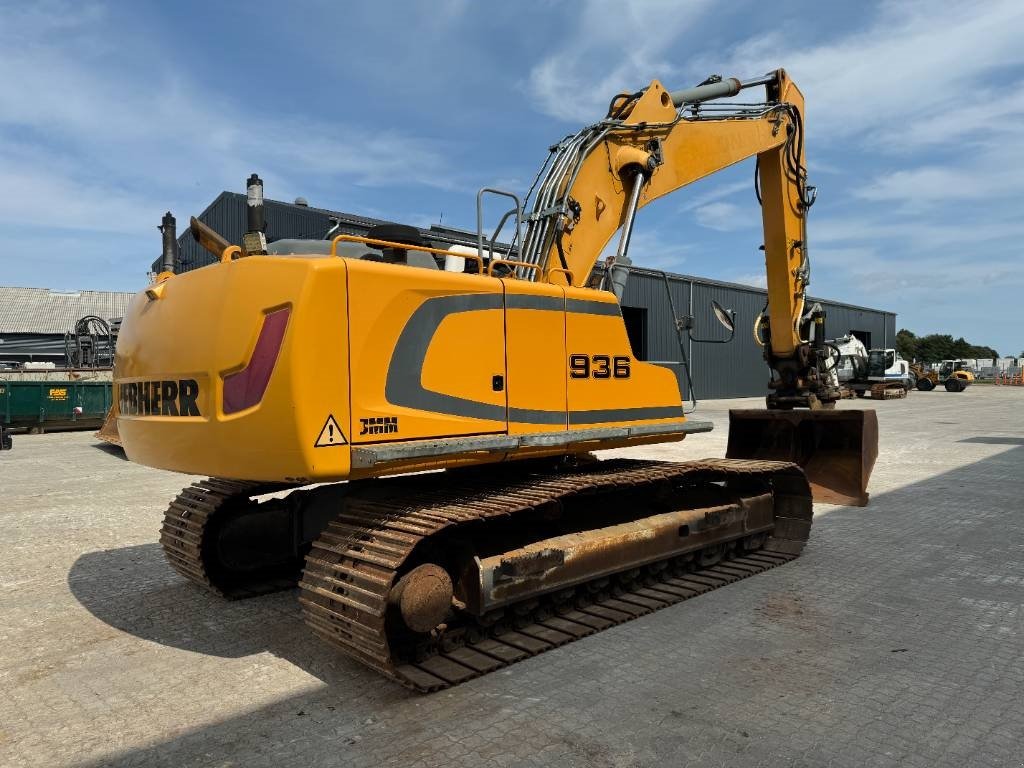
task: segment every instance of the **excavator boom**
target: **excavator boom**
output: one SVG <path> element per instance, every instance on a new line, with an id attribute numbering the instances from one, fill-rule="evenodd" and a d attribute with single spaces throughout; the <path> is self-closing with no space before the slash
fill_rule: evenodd
<path id="1" fill-rule="evenodd" d="M 860 505 L 867 502 L 867 484 L 877 451 L 877 429 L 874 412 L 830 411 L 842 394 L 829 370 L 834 364 L 825 347 L 824 313 L 817 307 L 806 308 L 806 291 L 810 276 L 805 223 L 816 192 L 807 182 L 804 154 L 804 98 L 782 69 L 753 80 L 723 79 L 671 93 L 655 80 L 642 91 L 613 98 L 607 118 L 556 145 L 536 196 L 521 255 L 522 261 L 544 265 L 541 274 L 577 285 L 586 284 L 603 249 L 617 231 L 621 233 L 618 249 L 607 265 L 613 272 L 617 262 L 629 263 L 626 256 L 634 217 L 640 208 L 669 193 L 745 159 L 756 158 L 758 195 L 761 204 L 768 299 L 766 310 L 756 324 L 755 336 L 773 373 L 767 402 L 770 410 L 733 412 L 727 456 L 738 458 L 781 458 L 799 463 L 808 474 L 818 498 Z M 766 102 L 742 107 L 721 107 L 712 101 L 760 85 L 766 88 Z"/>

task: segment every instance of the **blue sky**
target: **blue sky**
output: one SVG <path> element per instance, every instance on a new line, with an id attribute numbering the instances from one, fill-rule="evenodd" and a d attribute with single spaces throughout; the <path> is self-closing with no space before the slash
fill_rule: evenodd
<path id="1" fill-rule="evenodd" d="M 474 228 L 474 193 L 483 184 L 524 192 L 552 142 L 601 117 L 611 96 L 660 78 L 670 89 L 696 84 L 712 73 L 744 78 L 785 66 L 807 96 L 807 162 L 820 194 L 808 225 L 814 295 L 896 311 L 899 324 L 920 333 L 948 332 L 1014 355 L 1024 350 L 1024 4 L 1020 0 L 981 2 L 804 3 L 612 2 L 246 3 L 14 3 L 0 2 L 0 284 L 73 289 L 138 289 L 160 248 L 156 225 L 167 208 L 183 219 L 200 212 L 222 189 L 241 190 L 249 172 L 260 172 L 270 198 L 289 200 L 301 194 L 314 205 L 422 225 L 437 222 Z M 659 201 L 640 213 L 630 253 L 636 263 L 732 281 L 763 284 L 759 212 L 752 191 L 752 165 L 742 164 Z"/>

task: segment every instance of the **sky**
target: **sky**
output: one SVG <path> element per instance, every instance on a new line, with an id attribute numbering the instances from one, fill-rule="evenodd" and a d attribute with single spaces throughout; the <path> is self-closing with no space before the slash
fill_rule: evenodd
<path id="1" fill-rule="evenodd" d="M 1018 0 L 853 3 L 578 0 L 511 3 L 434 0 L 430 2 L 160 3 L 0 2 L 0 284 L 59 289 L 138 290 L 161 247 L 156 226 L 167 209 L 183 220 L 198 214 L 223 190 L 243 191 L 247 175 L 258 172 L 270 199 L 307 198 L 311 205 L 424 226 L 436 223 L 475 229 L 475 190 L 490 185 L 524 194 L 552 143 L 603 116 L 611 96 L 659 80 L 671 90 L 695 85 L 714 73 L 746 79 L 783 66 L 806 95 L 806 160 L 819 197 L 807 223 L 812 295 L 897 312 L 897 324 L 919 333 L 949 333 L 1013 356 L 1024 352 L 1024 5 Z M 753 165 L 742 163 L 653 203 L 639 213 L 629 255 L 640 265 L 754 285 L 764 285 L 759 211 L 752 187 Z"/>

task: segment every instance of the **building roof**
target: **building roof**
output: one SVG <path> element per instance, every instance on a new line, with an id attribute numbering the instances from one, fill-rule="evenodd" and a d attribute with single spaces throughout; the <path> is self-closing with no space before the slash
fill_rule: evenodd
<path id="1" fill-rule="evenodd" d="M 58 291 L 42 288 L 0 287 L 0 334 L 7 333 L 61 334 L 73 330 L 75 323 L 85 315 L 96 315 L 106 320 L 122 317 L 134 294 L 129 292 L 84 291 Z"/>
<path id="2" fill-rule="evenodd" d="M 304 205 L 268 199 L 264 201 L 268 241 L 293 238 L 322 239 L 337 221 L 336 234 L 363 236 L 375 226 L 394 222 Z M 246 194 L 224 191 L 197 217 L 231 243 L 240 245 L 246 224 Z M 179 217 L 178 222 L 179 271 L 186 271 L 214 263 L 217 259 L 196 243 L 189 230 L 187 217 Z M 434 224 L 427 228 L 418 228 L 424 239 L 438 247 L 457 245 L 477 247 L 476 232 Z M 157 257 L 152 264 L 153 271 L 159 271 L 161 258 Z M 508 243 L 496 243 L 501 249 L 507 249 Z M 154 240 L 155 245 L 159 251 L 159 241 Z"/>
<path id="3" fill-rule="evenodd" d="M 335 222 L 339 225 L 334 233 L 363 236 L 376 225 L 393 223 L 384 220 L 321 208 L 268 199 L 264 200 L 268 241 L 290 238 L 322 239 Z M 230 243 L 240 244 L 246 223 L 247 196 L 243 193 L 224 191 L 196 218 L 214 229 Z M 186 271 L 214 263 L 216 258 L 199 246 L 189 232 L 187 218 L 178 222 L 179 270 Z M 438 247 L 447 247 L 451 245 L 477 246 L 476 232 L 433 223 L 429 228 L 418 228 L 426 242 Z M 767 289 L 744 284 L 739 284 L 676 273 L 668 273 L 669 279 L 700 283 L 765 295 Z M 829 304 L 860 311 L 880 312 L 893 315 L 897 313 L 828 300 Z M 632 267 L 635 272 L 660 278 L 662 272 L 645 268 L 639 264 Z M 157 257 L 152 266 L 154 272 L 159 271 L 161 259 Z M 500 242 L 495 245 L 504 251 L 509 247 L 507 242 Z M 594 269 L 601 270 L 603 266 L 599 262 Z"/>

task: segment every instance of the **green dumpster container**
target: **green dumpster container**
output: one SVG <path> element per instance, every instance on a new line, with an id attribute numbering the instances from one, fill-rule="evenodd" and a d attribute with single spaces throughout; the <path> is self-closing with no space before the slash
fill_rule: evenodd
<path id="1" fill-rule="evenodd" d="M 41 431 L 50 428 L 73 428 L 90 429 L 100 426 L 112 403 L 112 382 L 106 381 L 34 381 L 0 380 L 0 423 L 11 428 L 35 428 Z"/>

